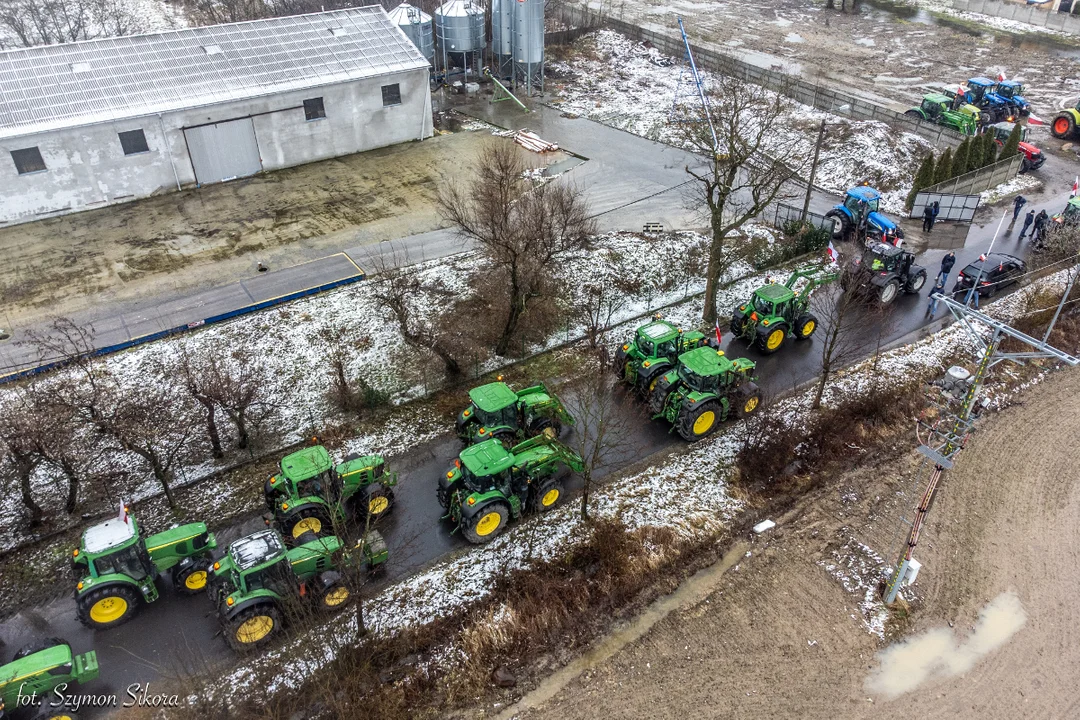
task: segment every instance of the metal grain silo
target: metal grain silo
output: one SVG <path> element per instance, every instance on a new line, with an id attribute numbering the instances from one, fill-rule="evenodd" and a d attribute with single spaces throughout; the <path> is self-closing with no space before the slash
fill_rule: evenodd
<path id="1" fill-rule="evenodd" d="M 419 9 L 404 2 L 389 11 L 388 15 L 391 21 L 400 28 L 419 51 L 431 62 L 434 57 L 434 41 L 432 17 Z"/>
<path id="2" fill-rule="evenodd" d="M 513 0 L 513 17 L 512 54 L 514 69 L 515 84 L 523 85 L 530 89 L 543 87 L 544 34 L 544 0 Z M 503 11 L 508 8 L 504 4 Z"/>
<path id="3" fill-rule="evenodd" d="M 440 54 L 444 61 L 444 69 L 454 65 L 468 69 L 479 57 L 485 45 L 484 32 L 484 13 L 482 9 L 468 0 L 449 0 L 434 10 L 435 32 Z"/>
<path id="4" fill-rule="evenodd" d="M 497 69 L 497 76 L 501 78 L 510 78 L 512 73 L 513 39 L 513 25 L 516 0 L 491 0 L 492 6 L 492 39 L 493 69 Z"/>

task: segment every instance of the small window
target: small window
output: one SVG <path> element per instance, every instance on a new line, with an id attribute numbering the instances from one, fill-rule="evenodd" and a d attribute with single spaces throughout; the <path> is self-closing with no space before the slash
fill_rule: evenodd
<path id="1" fill-rule="evenodd" d="M 149 152 L 148 146 L 143 129 L 136 129 L 136 130 L 121 132 L 118 135 L 125 155 L 131 155 Z"/>
<path id="2" fill-rule="evenodd" d="M 396 83 L 391 85 L 382 86 L 382 98 L 384 107 L 389 106 L 397 105 L 401 104 L 401 97 L 399 84 Z"/>
<path id="3" fill-rule="evenodd" d="M 327 117 L 326 116 L 322 97 L 303 100 L 306 121 L 310 121 Z"/>
<path id="4" fill-rule="evenodd" d="M 26 174 L 43 171 L 47 169 L 37 146 L 18 150 L 12 150 L 11 155 L 19 174 Z"/>

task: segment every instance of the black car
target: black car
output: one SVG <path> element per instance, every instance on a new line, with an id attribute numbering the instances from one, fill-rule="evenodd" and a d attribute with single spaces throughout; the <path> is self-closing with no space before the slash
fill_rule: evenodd
<path id="1" fill-rule="evenodd" d="M 979 286 L 977 291 L 982 298 L 991 297 L 1003 289 L 1015 284 L 1026 271 L 1026 265 L 1024 261 L 1014 256 L 1002 253 L 990 253 L 985 260 L 979 259 L 963 268 L 953 289 L 953 296 L 968 292 L 978 277 Z"/>

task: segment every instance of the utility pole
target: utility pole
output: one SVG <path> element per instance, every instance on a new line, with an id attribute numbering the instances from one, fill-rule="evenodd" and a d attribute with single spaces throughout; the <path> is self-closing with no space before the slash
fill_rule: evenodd
<path id="1" fill-rule="evenodd" d="M 917 425 L 916 435 L 920 443 L 917 449 L 933 466 L 913 519 L 910 523 L 911 529 L 895 570 L 886 585 L 885 604 L 891 604 L 895 601 L 911 560 L 932 501 L 944 471 L 952 468 L 956 456 L 963 447 L 973 422 L 971 415 L 986 375 L 992 366 L 1001 361 L 1008 360 L 1022 364 L 1026 360 L 1040 358 L 1053 358 L 1072 366 L 1080 365 L 1080 359 L 1070 355 L 1001 322 L 970 308 L 943 294 L 933 293 L 935 297 L 949 308 L 957 322 L 982 351 L 980 361 L 956 415 L 945 416 L 931 427 L 925 443 L 921 439 Z M 1031 347 L 1030 352 L 998 353 L 1001 340 L 1011 336 Z M 973 326 L 973 322 L 989 328 L 991 332 L 989 340 Z"/>
<path id="2" fill-rule="evenodd" d="M 1043 338 L 1043 343 L 1047 342 L 1049 337 L 1071 292 L 1078 274 L 1080 274 L 1080 267 L 1075 267 L 1071 270 L 1069 280 L 1061 300 L 1049 325 Z"/>
<path id="3" fill-rule="evenodd" d="M 819 131 L 815 145 L 813 158 L 802 211 L 801 222 L 805 226 L 808 214 L 808 210 L 821 147 L 825 133 L 826 127 L 826 122 L 823 118 Z"/>

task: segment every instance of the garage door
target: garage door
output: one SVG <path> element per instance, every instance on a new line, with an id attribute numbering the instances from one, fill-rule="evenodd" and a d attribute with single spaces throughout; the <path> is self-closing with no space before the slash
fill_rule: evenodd
<path id="1" fill-rule="evenodd" d="M 243 118 L 184 130 L 189 153 L 198 183 L 202 185 L 253 175 L 262 169 L 258 146 L 251 118 Z"/>

